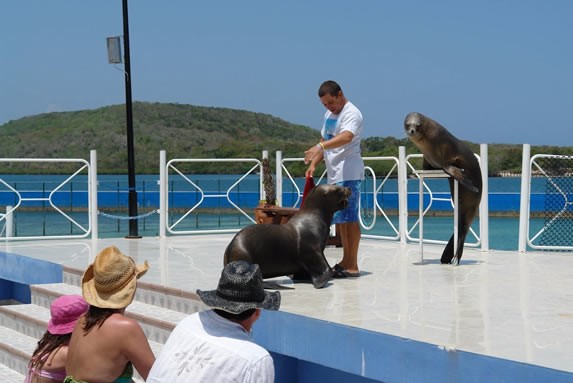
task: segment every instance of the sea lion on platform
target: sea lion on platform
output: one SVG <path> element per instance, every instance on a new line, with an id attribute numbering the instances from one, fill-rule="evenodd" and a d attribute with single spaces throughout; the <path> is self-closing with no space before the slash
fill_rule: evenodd
<path id="1" fill-rule="evenodd" d="M 321 184 L 312 189 L 307 196 L 302 207 L 290 219 L 287 223 L 279 225 L 273 224 L 254 224 L 246 227 L 237 233 L 225 250 L 224 259 L 224 264 L 238 260 L 245 260 L 251 263 L 258 264 L 264 278 L 269 278 L 287 275 L 295 275 L 295 279 L 311 279 L 315 288 L 322 288 L 332 276 L 332 271 L 324 255 L 324 251 L 329 234 L 333 213 L 346 207 L 351 190 L 342 186 Z"/>
<path id="2" fill-rule="evenodd" d="M 412 112 L 407 115 L 404 122 L 404 127 L 407 135 L 423 154 L 423 170 L 441 169 L 451 176 L 449 179 L 450 191 L 453 199 L 454 193 L 454 178 L 461 184 L 458 190 L 459 205 L 458 236 L 456 255 L 453 251 L 454 234 L 450 239 L 441 256 L 441 263 L 459 263 L 461 259 L 466 236 L 470 229 L 472 222 L 478 211 L 482 192 L 482 179 L 480 165 L 475 155 L 468 146 L 454 136 L 445 128 L 435 121 L 417 112 Z"/>

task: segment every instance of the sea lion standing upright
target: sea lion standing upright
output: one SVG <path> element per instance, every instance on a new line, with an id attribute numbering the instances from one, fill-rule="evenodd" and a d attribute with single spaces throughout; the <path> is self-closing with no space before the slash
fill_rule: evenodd
<path id="1" fill-rule="evenodd" d="M 441 169 L 451 176 L 449 179 L 450 191 L 453 199 L 454 193 L 454 178 L 458 181 L 461 187 L 458 188 L 458 239 L 455 255 L 453 251 L 454 234 L 450 239 L 441 256 L 441 263 L 459 263 L 461 259 L 466 236 L 470 229 L 472 222 L 478 211 L 482 192 L 482 179 L 480 166 L 476 157 L 469 147 L 454 136 L 445 128 L 435 121 L 417 112 L 412 112 L 407 115 L 404 122 L 404 126 L 406 133 L 411 140 L 423 154 L 423 170 Z"/>

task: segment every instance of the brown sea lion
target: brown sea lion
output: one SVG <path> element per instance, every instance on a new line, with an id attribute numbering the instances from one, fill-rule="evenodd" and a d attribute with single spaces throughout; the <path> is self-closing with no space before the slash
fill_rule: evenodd
<path id="1" fill-rule="evenodd" d="M 441 263 L 459 263 L 461 259 L 466 236 L 470 229 L 472 222 L 478 211 L 482 192 L 482 179 L 480 165 L 475 155 L 468 146 L 454 136 L 445 128 L 435 121 L 417 112 L 412 112 L 407 115 L 404 122 L 404 127 L 407 135 L 423 154 L 423 170 L 441 169 L 451 176 L 449 179 L 450 191 L 453 199 L 454 191 L 454 178 L 459 182 L 458 194 L 459 198 L 458 207 L 459 218 L 458 223 L 458 236 L 456 255 L 453 251 L 454 234 L 450 239 L 441 256 Z"/>
<path id="2" fill-rule="evenodd" d="M 324 255 L 324 251 L 328 237 L 331 223 L 334 212 L 347 206 L 351 190 L 341 186 L 321 184 L 312 189 L 307 196 L 303 206 L 290 219 L 287 223 L 279 225 L 271 224 L 256 224 L 245 227 L 235 235 L 225 250 L 224 259 L 224 264 L 238 260 L 245 260 L 251 263 L 258 264 L 264 278 L 269 278 L 287 275 L 296 275 L 295 279 L 310 279 L 315 288 L 322 288 L 332 276 L 332 271 Z"/>

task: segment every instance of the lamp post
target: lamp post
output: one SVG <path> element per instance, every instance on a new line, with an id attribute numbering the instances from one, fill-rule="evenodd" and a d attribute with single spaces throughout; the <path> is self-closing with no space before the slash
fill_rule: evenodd
<path id="1" fill-rule="evenodd" d="M 122 0 L 123 6 L 123 36 L 125 59 L 125 82 L 126 104 L 127 138 L 128 164 L 128 205 L 129 225 L 129 235 L 125 238 L 141 238 L 138 234 L 137 205 L 137 195 L 135 181 L 135 167 L 134 144 L 133 130 L 132 109 L 131 80 L 129 37 L 128 12 L 128 4 L 127 0 Z"/>

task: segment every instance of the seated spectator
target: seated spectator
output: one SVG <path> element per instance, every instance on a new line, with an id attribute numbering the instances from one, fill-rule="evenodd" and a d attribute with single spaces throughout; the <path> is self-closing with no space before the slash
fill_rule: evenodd
<path id="1" fill-rule="evenodd" d="M 236 261 L 226 265 L 223 270 L 216 290 L 206 291 L 197 290 L 198 297 L 212 309 L 195 313 L 182 320 L 174 329 L 163 348 L 147 379 L 147 383 L 172 383 L 195 382 L 221 383 L 230 382 L 246 382 L 269 383 L 274 381 L 274 364 L 271 356 L 264 348 L 252 342 L 250 334 L 253 325 L 261 314 L 261 308 L 278 311 L 280 304 L 280 292 L 268 292 L 263 289 L 262 275 L 258 265 L 252 265 L 244 261 Z"/>
<path id="2" fill-rule="evenodd" d="M 125 309 L 133 300 L 135 295 L 137 279 L 144 275 L 149 268 L 147 262 L 142 265 L 136 265 L 133 259 L 125 255 L 114 245 L 102 250 L 85 272 L 82 279 L 82 290 L 84 298 L 90 306 L 88 311 L 79 321 L 72 334 L 66 368 L 68 375 L 63 383 L 86 382 L 114 382 L 123 383 L 132 381 L 133 366 L 145 380 L 155 359 L 143 330 L 137 321 L 124 315 Z"/>
<path id="3" fill-rule="evenodd" d="M 68 346 L 73 328 L 80 316 L 84 314 L 88 309 L 88 305 L 82 296 L 78 295 L 66 295 L 55 299 L 50 306 L 51 317 L 48 323 L 47 330 L 39 342 L 28 365 L 28 372 L 24 382 L 27 383 L 62 383 L 66 375 L 66 362 L 68 351 Z"/>

